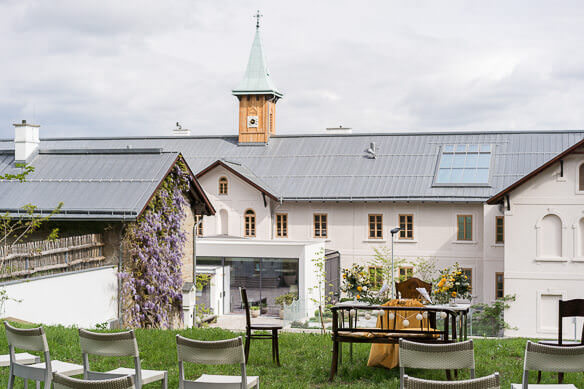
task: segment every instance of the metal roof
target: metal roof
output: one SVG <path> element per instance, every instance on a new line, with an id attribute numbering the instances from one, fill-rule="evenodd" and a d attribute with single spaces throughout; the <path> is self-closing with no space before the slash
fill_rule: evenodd
<path id="1" fill-rule="evenodd" d="M 179 156 L 179 152 L 165 152 L 150 150 L 99 150 L 66 150 L 62 152 L 52 150 L 39 152 L 29 163 L 36 169 L 26 177 L 26 182 L 0 180 L 0 213 L 8 212 L 14 215 L 23 214 L 22 206 L 29 204 L 35 205 L 41 214 L 48 214 L 63 201 L 63 208 L 51 219 L 74 219 L 131 220 L 136 218 L 144 208 Z M 14 153 L 0 155 L 0 174 L 16 173 L 20 170 L 14 167 Z"/>
<path id="2" fill-rule="evenodd" d="M 270 77 L 269 71 L 267 65 L 263 52 L 259 30 L 259 27 L 256 31 L 250 54 L 248 63 L 244 77 L 237 87 L 232 91 L 233 95 L 264 94 L 273 94 L 279 97 L 284 96 L 277 89 Z"/>
<path id="3" fill-rule="evenodd" d="M 158 148 L 182 153 L 195 175 L 220 159 L 245 167 L 240 172 L 253 181 L 255 176 L 259 186 L 270 187 L 270 192 L 286 201 L 418 201 L 483 202 L 584 138 L 584 131 L 553 131 L 434 133 L 370 134 L 295 136 L 273 136 L 266 146 L 239 146 L 236 137 L 179 137 L 41 139 L 41 148 L 61 149 L 68 148 L 76 149 L 123 148 L 129 145 L 134 148 Z M 492 144 L 493 150 L 489 186 L 476 187 L 451 186 L 432 186 L 441 145 L 458 144 Z M 375 142 L 376 158 L 372 160 L 366 150 Z M 0 148 L 13 148 L 12 141 L 0 142 Z"/>

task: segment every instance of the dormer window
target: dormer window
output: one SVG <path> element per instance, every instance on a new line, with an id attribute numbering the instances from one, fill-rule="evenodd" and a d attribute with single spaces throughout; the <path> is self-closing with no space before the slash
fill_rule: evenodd
<path id="1" fill-rule="evenodd" d="M 226 177 L 223 177 L 219 178 L 219 194 L 222 195 L 227 195 L 228 193 L 228 181 Z"/>
<path id="2" fill-rule="evenodd" d="M 492 148 L 491 144 L 449 144 L 443 146 L 439 158 L 439 162 L 435 177 L 434 184 L 438 186 L 448 185 L 465 186 L 488 185 L 489 181 L 489 174 L 491 162 Z"/>

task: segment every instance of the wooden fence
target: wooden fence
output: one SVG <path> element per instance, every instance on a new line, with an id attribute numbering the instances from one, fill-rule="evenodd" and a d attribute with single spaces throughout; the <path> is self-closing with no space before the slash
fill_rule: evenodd
<path id="1" fill-rule="evenodd" d="M 34 276 L 67 272 L 102 266 L 106 259 L 103 255 L 103 238 L 101 234 L 88 234 L 62 238 L 52 241 L 37 241 L 24 243 L 5 248 L 0 246 L 0 280 L 18 279 Z"/>

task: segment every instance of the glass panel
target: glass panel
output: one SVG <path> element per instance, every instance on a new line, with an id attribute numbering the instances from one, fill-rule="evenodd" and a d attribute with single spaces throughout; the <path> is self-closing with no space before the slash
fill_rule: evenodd
<path id="1" fill-rule="evenodd" d="M 491 145 L 489 144 L 481 144 L 480 147 L 480 151 L 483 152 L 490 152 L 491 150 Z"/>
<path id="2" fill-rule="evenodd" d="M 452 166 L 455 168 L 463 168 L 465 165 L 466 155 L 464 154 L 455 154 L 454 157 Z"/>
<path id="3" fill-rule="evenodd" d="M 478 155 L 478 164 L 477 166 L 481 168 L 489 168 L 490 166 L 491 155 L 483 153 Z"/>
<path id="4" fill-rule="evenodd" d="M 476 178 L 475 182 L 480 183 L 488 183 L 489 175 L 489 169 L 477 169 L 476 172 Z"/>
<path id="5" fill-rule="evenodd" d="M 468 145 L 468 147 L 467 151 L 470 152 L 478 152 L 479 150 L 479 145 Z"/>
<path id="6" fill-rule="evenodd" d="M 462 180 L 462 178 L 464 169 L 452 169 L 451 174 L 451 178 L 449 182 L 458 183 L 464 182 Z"/>
<path id="7" fill-rule="evenodd" d="M 261 292 L 261 279 L 260 258 L 225 258 L 225 269 L 229 272 L 230 278 L 230 312 L 243 312 L 243 307 L 239 291 L 239 287 L 245 287 L 247 291 L 248 301 L 251 306 L 260 306 Z"/>
<path id="8" fill-rule="evenodd" d="M 441 158 L 440 168 L 449 168 L 452 166 L 453 158 L 453 154 L 443 154 Z"/>
<path id="9" fill-rule="evenodd" d="M 453 152 L 454 150 L 454 145 L 444 145 L 443 151 L 446 152 Z"/>
<path id="10" fill-rule="evenodd" d="M 451 170 L 449 169 L 439 169 L 438 176 L 436 181 L 439 183 L 442 183 L 451 182 L 450 178 L 451 176 Z"/>
<path id="11" fill-rule="evenodd" d="M 462 216 L 458 216 L 458 229 L 457 240 L 464 240 L 464 217 Z"/>
<path id="12" fill-rule="evenodd" d="M 455 151 L 458 153 L 459 152 L 465 152 L 467 147 L 467 145 L 463 144 L 458 144 L 460 145 L 456 145 Z"/>
<path id="13" fill-rule="evenodd" d="M 466 216 L 465 227 L 465 239 L 468 240 L 472 240 L 472 216 Z"/>
<path id="14" fill-rule="evenodd" d="M 272 315 L 277 316 L 281 307 L 275 303 L 275 298 L 286 293 L 293 293 L 298 294 L 298 259 L 281 259 L 263 258 L 261 265 L 261 269 L 262 287 L 261 291 L 262 303 L 262 314 Z"/>
<path id="15" fill-rule="evenodd" d="M 465 183 L 472 183 L 476 182 L 476 169 L 465 169 L 463 172 L 463 177 L 462 181 Z"/>
<path id="16" fill-rule="evenodd" d="M 467 154 L 466 156 L 465 167 L 468 168 L 472 168 L 474 169 L 477 165 L 478 154 Z"/>

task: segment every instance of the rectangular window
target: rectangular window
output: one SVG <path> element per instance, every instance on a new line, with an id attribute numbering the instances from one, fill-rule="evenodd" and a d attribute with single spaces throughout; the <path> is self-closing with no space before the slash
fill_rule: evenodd
<path id="1" fill-rule="evenodd" d="M 279 213 L 277 214 L 276 215 L 276 236 L 279 237 L 286 237 L 288 236 L 287 232 L 288 228 L 287 218 L 287 214 L 283 213 Z"/>
<path id="2" fill-rule="evenodd" d="M 195 225 L 200 221 L 196 232 L 197 234 L 197 236 L 203 236 L 203 219 L 202 215 L 195 215 Z"/>
<path id="3" fill-rule="evenodd" d="M 383 274 L 382 267 L 379 267 L 371 266 L 368 268 L 369 272 L 369 276 L 372 287 L 372 288 L 377 290 L 380 289 L 383 284 Z"/>
<path id="4" fill-rule="evenodd" d="M 472 268 L 463 268 L 461 269 L 463 273 L 467 278 L 472 289 L 473 284 L 472 283 Z"/>
<path id="5" fill-rule="evenodd" d="M 472 241 L 472 215 L 457 215 L 457 240 L 462 241 Z"/>
<path id="6" fill-rule="evenodd" d="M 491 159 L 491 145 L 487 144 L 450 144 L 442 146 L 438 169 L 435 178 L 435 184 L 457 184 L 461 185 L 468 184 L 488 184 Z"/>
<path id="7" fill-rule="evenodd" d="M 400 282 L 403 281 L 407 280 L 413 277 L 413 267 L 405 266 L 403 267 L 399 267 L 399 278 Z"/>
<path id="8" fill-rule="evenodd" d="M 383 238 L 383 234 L 382 215 L 380 214 L 370 214 L 368 215 L 369 221 L 369 239 L 381 239 Z"/>
<path id="9" fill-rule="evenodd" d="M 322 238 L 326 238 L 327 236 L 327 214 L 314 214 L 314 237 Z"/>
<path id="10" fill-rule="evenodd" d="M 505 297 L 504 296 L 504 273 L 502 272 L 498 272 L 496 273 L 495 274 L 495 284 L 496 282 L 495 289 L 495 296 L 497 299 Z"/>
<path id="11" fill-rule="evenodd" d="M 412 239 L 414 238 L 413 233 L 413 215 L 409 214 L 400 214 L 399 217 L 399 225 L 401 229 L 399 233 L 399 239 Z"/>
<path id="12" fill-rule="evenodd" d="M 503 244 L 504 242 L 504 217 L 502 216 L 497 216 L 496 219 L 495 243 L 499 244 Z"/>

